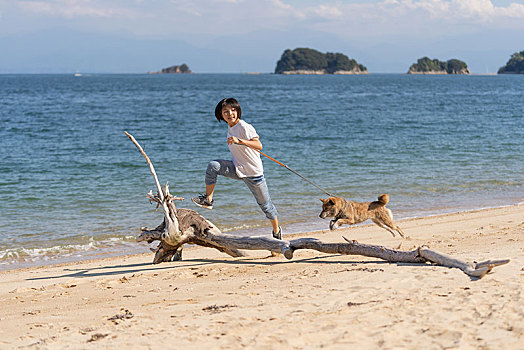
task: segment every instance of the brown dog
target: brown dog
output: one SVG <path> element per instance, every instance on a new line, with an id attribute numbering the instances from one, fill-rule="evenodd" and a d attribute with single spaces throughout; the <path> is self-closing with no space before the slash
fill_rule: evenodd
<path id="1" fill-rule="evenodd" d="M 377 201 L 361 203 L 352 201 L 347 201 L 343 198 L 339 197 L 330 197 L 326 199 L 319 199 L 323 202 L 322 211 L 319 216 L 323 219 L 327 217 L 335 217 L 330 223 L 330 229 L 334 230 L 344 224 L 351 225 L 360 223 L 370 219 L 378 226 L 387 230 L 395 237 L 395 230 L 404 238 L 404 233 L 393 221 L 393 216 L 391 211 L 384 206 L 389 202 L 389 196 L 386 194 L 381 194 Z"/>

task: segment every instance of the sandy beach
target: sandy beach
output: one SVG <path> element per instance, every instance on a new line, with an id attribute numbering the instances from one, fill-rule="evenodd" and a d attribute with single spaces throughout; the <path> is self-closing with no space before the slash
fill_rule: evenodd
<path id="1" fill-rule="evenodd" d="M 319 348 L 340 349 L 524 349 L 524 205 L 513 206 L 397 221 L 410 238 L 400 248 L 407 251 L 424 244 L 437 251 L 470 261 L 510 258 L 510 264 L 497 267 L 483 279 L 472 279 L 458 269 L 418 264 L 393 264 L 378 259 L 355 256 L 330 255 L 308 250 L 298 250 L 290 262 L 282 256 L 272 257 L 265 251 L 251 251 L 249 257 L 232 258 L 211 248 L 190 247 L 184 251 L 184 261 L 152 265 L 153 254 L 147 254 L 6 271 L 0 272 L 0 349 L 23 348 L 50 349 L 130 348 L 149 349 L 161 347 L 189 349 L 315 349 Z M 284 238 L 314 237 L 326 242 L 343 242 L 343 236 L 365 243 L 396 247 L 401 241 L 373 224 L 288 236 Z"/>

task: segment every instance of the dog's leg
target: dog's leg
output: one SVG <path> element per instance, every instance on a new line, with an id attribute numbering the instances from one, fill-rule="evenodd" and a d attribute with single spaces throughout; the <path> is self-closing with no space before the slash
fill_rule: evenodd
<path id="1" fill-rule="evenodd" d="M 393 220 L 393 215 L 390 209 L 387 209 L 387 214 L 388 212 L 389 216 L 384 222 L 385 225 L 398 232 L 401 237 L 404 238 L 405 238 L 405 234 L 404 233 L 400 228 L 400 227 L 395 224 Z"/>
<path id="2" fill-rule="evenodd" d="M 395 230 L 399 233 L 402 238 L 405 238 L 405 235 L 401 228 L 399 226 L 395 225 Z"/>
<path id="3" fill-rule="evenodd" d="M 373 222 L 378 226 L 384 229 L 385 229 L 391 233 L 393 237 L 396 237 L 395 232 L 383 222 L 381 220 L 377 219 L 372 219 Z"/>
<path id="4" fill-rule="evenodd" d="M 395 230 L 402 238 L 406 238 L 404 233 L 399 226 L 396 225 L 392 220 L 388 220 L 372 219 L 377 225 L 387 230 L 395 237 Z"/>
<path id="5" fill-rule="evenodd" d="M 350 225 L 354 224 L 354 221 L 350 219 L 335 219 L 330 221 L 330 230 L 334 230 L 338 228 L 342 225 Z"/>

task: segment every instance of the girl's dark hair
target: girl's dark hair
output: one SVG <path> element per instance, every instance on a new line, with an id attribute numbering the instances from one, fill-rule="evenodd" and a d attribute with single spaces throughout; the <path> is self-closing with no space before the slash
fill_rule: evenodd
<path id="1" fill-rule="evenodd" d="M 222 116 L 222 109 L 227 106 L 234 108 L 237 111 L 238 119 L 241 119 L 241 108 L 238 102 L 235 98 L 223 98 L 216 106 L 215 111 L 215 115 L 216 119 L 220 122 L 220 121 L 224 120 Z"/>

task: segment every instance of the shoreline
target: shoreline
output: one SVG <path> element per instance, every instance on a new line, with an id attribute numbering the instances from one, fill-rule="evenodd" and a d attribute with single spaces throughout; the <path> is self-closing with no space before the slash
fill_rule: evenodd
<path id="1" fill-rule="evenodd" d="M 18 261 L 12 260 L 7 263 L 0 263 L 0 272 L 21 268 L 29 268 L 86 261 L 109 258 L 116 258 L 131 255 L 150 254 L 145 250 L 157 244 L 143 246 L 145 245 L 128 239 L 117 245 L 109 246 L 92 250 L 81 250 L 75 251 L 69 255 L 48 256 L 32 257 L 33 261 Z M 302 234 L 315 234 L 326 230 L 329 224 L 329 220 L 323 220 L 317 219 L 317 221 L 303 222 L 298 222 L 287 225 L 283 225 L 284 231 L 284 237 L 295 237 Z M 462 208 L 464 209 L 457 208 L 438 213 L 431 213 L 424 215 L 405 216 L 397 215 L 393 212 L 396 221 L 406 221 L 423 218 L 427 218 L 494 209 L 523 205 L 524 202 L 518 202 L 513 204 L 499 205 L 470 209 Z M 261 227 L 254 227 L 247 229 L 224 231 L 225 234 L 248 236 L 266 235 L 267 231 L 267 227 L 263 226 Z M 353 226 L 354 227 L 373 225 L 370 220 Z M 55 246 L 46 249 L 53 251 L 62 249 L 62 246 Z M 127 235 L 127 237 L 136 237 L 136 235 Z M 95 258 L 98 254 L 102 258 Z"/>
<path id="2" fill-rule="evenodd" d="M 248 257 L 232 258 L 211 248 L 189 247 L 184 249 L 184 261 L 152 265 L 153 253 L 149 253 L 0 271 L 0 301 L 1 313 L 0 347 L 73 348 L 114 348 L 122 346 L 143 349 L 176 343 L 179 348 L 207 347 L 211 349 L 330 348 L 353 346 L 360 348 L 519 348 L 524 341 L 524 294 L 521 290 L 524 279 L 524 207 L 523 203 L 509 206 L 397 220 L 410 239 L 403 241 L 401 250 L 407 250 L 425 244 L 435 250 L 467 261 L 510 258 L 510 263 L 496 268 L 481 280 L 471 279 L 460 270 L 430 265 L 390 263 L 374 258 L 328 254 L 299 249 L 291 261 L 262 251 L 250 251 Z M 312 237 L 327 242 L 343 242 L 342 236 L 364 243 L 395 247 L 401 241 L 372 223 L 331 231 L 327 230 L 289 234 L 284 238 Z"/>

